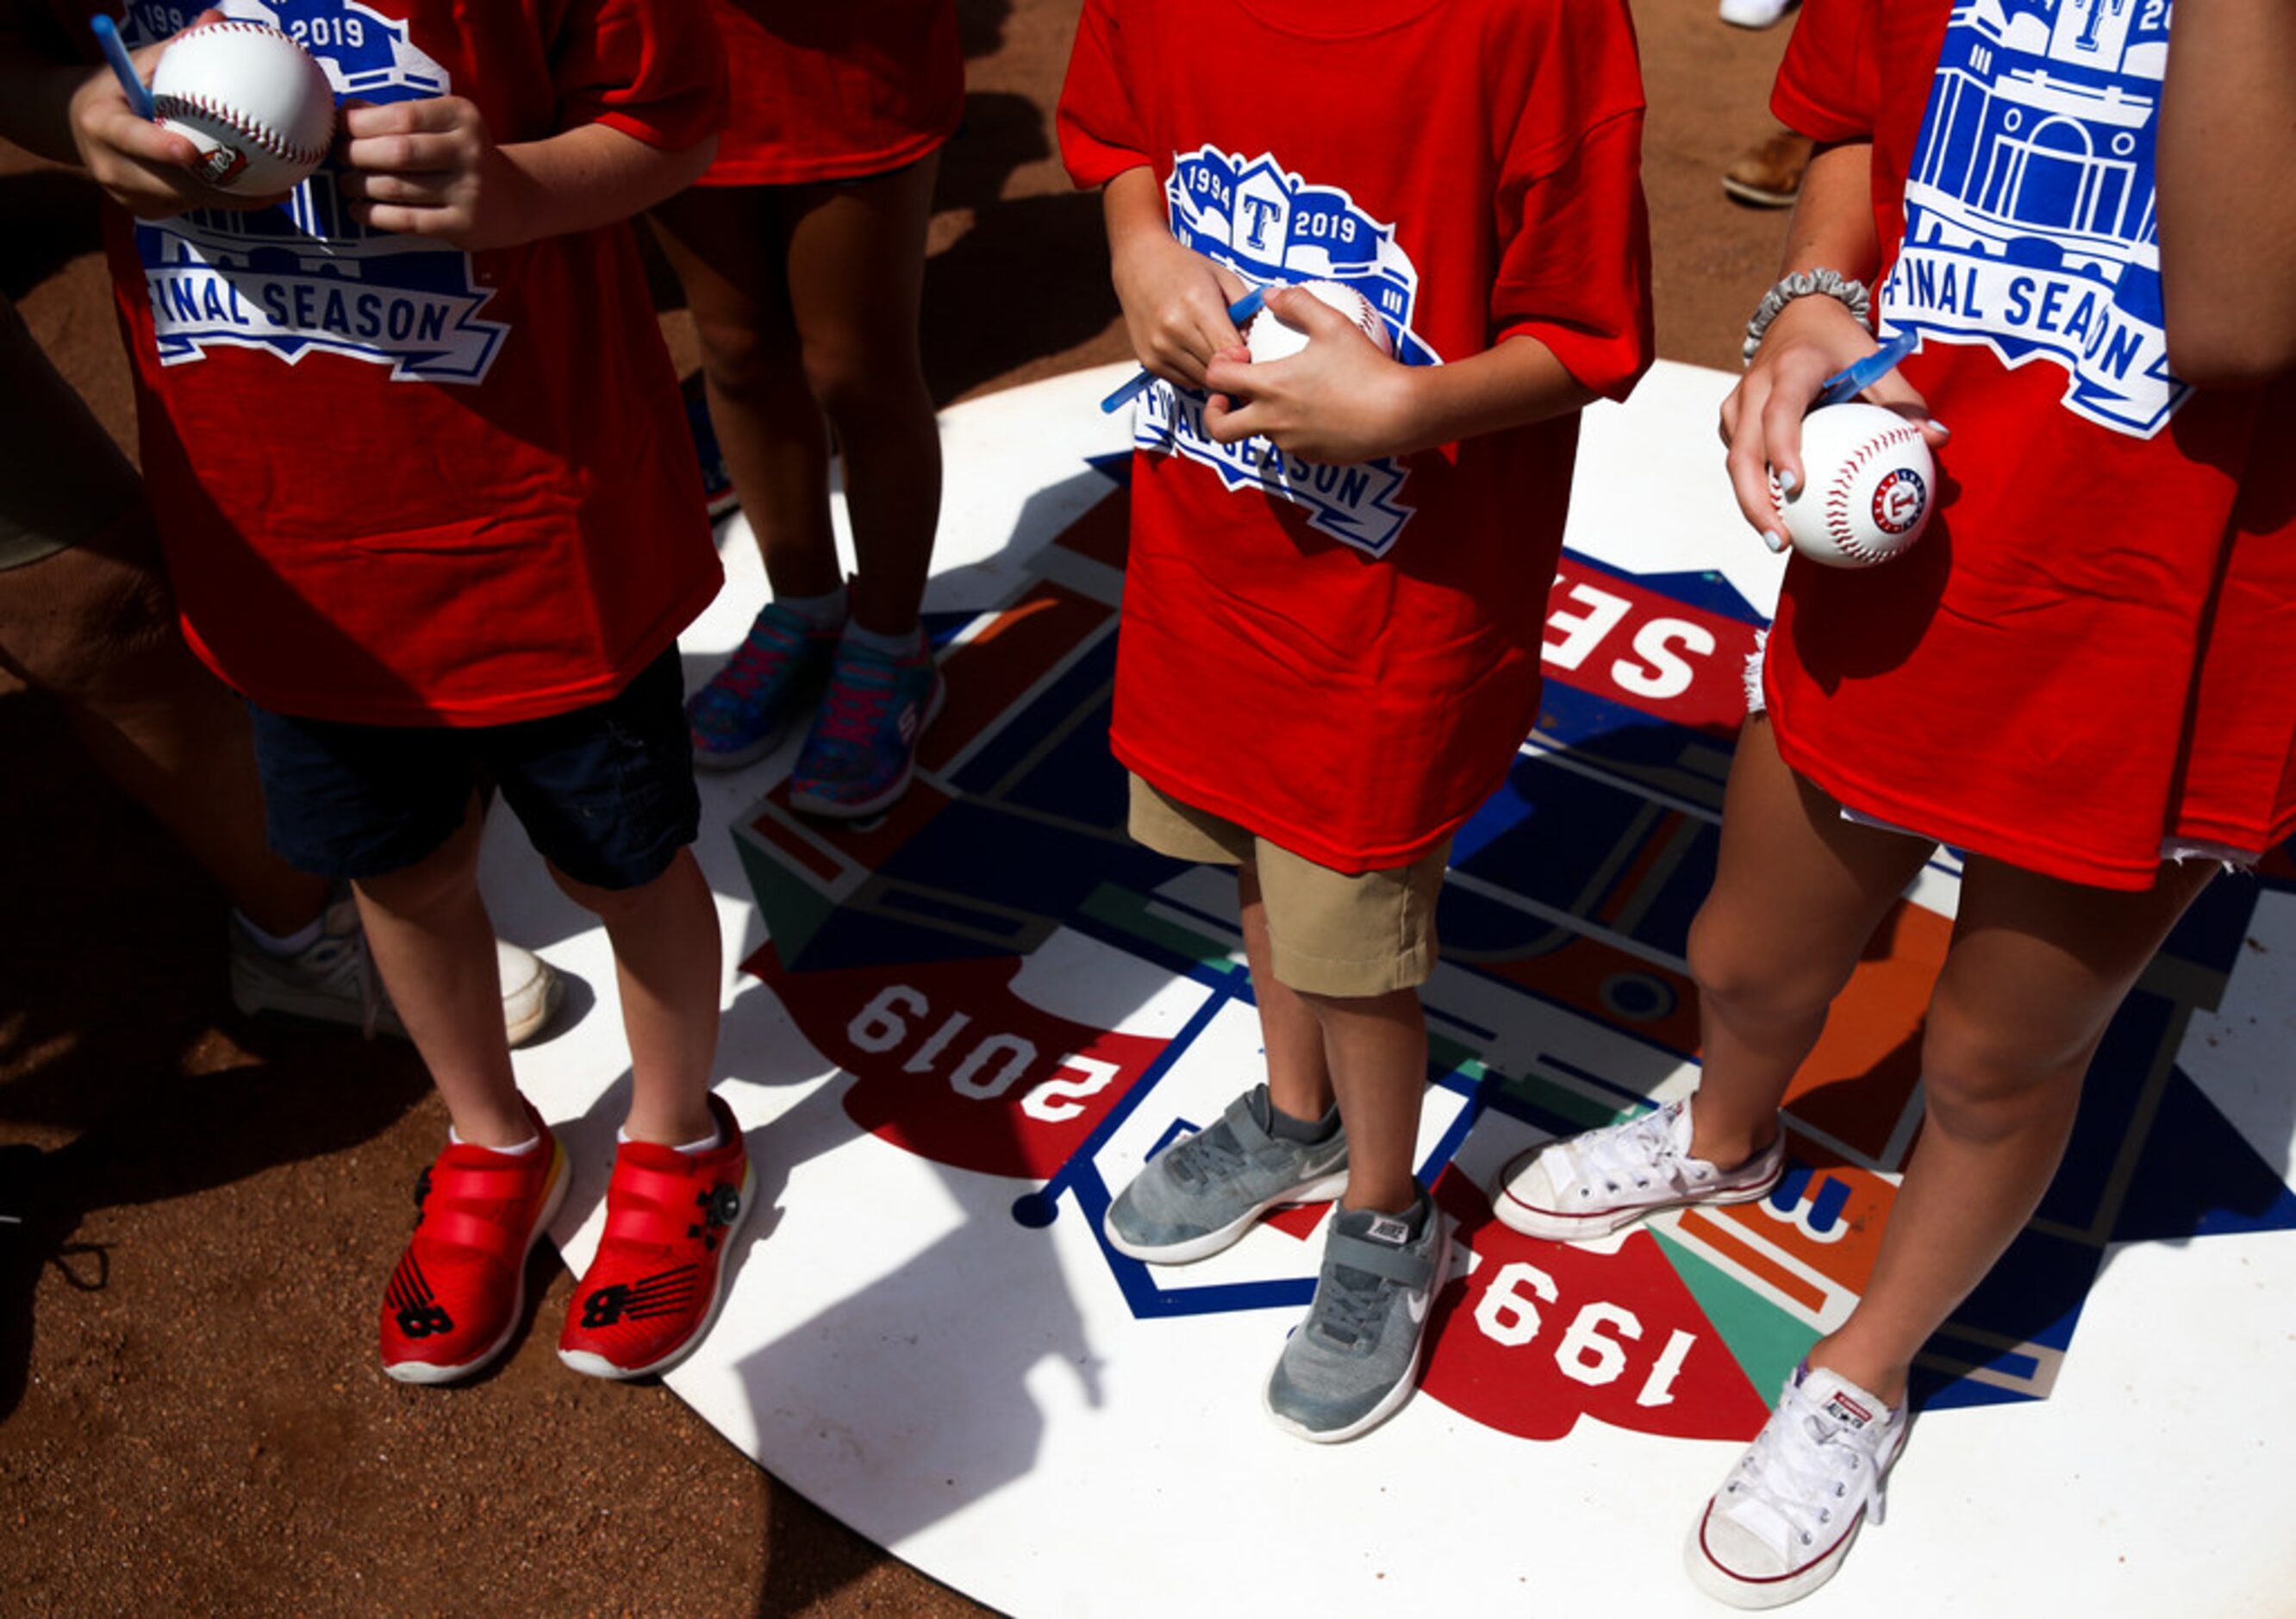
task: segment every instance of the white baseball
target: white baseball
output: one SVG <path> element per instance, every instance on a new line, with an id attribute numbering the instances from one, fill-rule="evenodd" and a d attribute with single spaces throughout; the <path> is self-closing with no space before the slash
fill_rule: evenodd
<path id="1" fill-rule="evenodd" d="M 1330 281 L 1313 281 L 1296 284 L 1298 288 L 1350 318 L 1383 355 L 1392 353 L 1388 330 L 1367 299 L 1355 290 Z M 1252 364 L 1267 363 L 1297 354 L 1308 344 L 1308 333 L 1282 320 L 1272 309 L 1263 309 L 1251 317 L 1244 333 Z"/>
<path id="2" fill-rule="evenodd" d="M 275 29 L 250 22 L 224 20 L 176 35 L 160 59 L 152 85 L 156 119 L 162 126 L 189 137 L 201 151 L 196 172 L 208 185 L 258 197 L 288 191 L 312 172 L 324 158 L 334 136 L 335 103 L 324 70 L 299 44 Z"/>
<path id="3" fill-rule="evenodd" d="M 1928 523 L 1938 491 L 1934 461 L 1918 426 L 1896 413 L 1874 405 L 1854 402 L 1826 407 L 1808 414 L 1800 423 L 1804 484 L 1791 499 L 1784 497 L 1773 472 L 1771 491 L 1785 534 L 1800 555 L 1828 566 L 1857 568 L 1885 562 L 1914 546 Z"/>

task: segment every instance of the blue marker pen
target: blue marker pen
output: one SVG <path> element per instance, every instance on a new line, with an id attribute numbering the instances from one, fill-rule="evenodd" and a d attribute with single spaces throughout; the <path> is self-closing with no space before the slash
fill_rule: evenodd
<path id="1" fill-rule="evenodd" d="M 117 30 L 113 18 L 99 12 L 91 19 L 91 26 L 108 63 L 139 116 L 148 119 L 155 117 L 155 108 L 149 90 L 143 83 Z"/>
<path id="2" fill-rule="evenodd" d="M 1104 414 L 1112 414 L 1150 385 L 1154 379 L 1147 369 L 1142 368 L 1136 375 L 1103 399 L 1100 407 Z M 1240 327 L 1260 309 L 1267 289 L 1255 287 L 1230 307 L 1227 312 L 1231 322 Z"/>

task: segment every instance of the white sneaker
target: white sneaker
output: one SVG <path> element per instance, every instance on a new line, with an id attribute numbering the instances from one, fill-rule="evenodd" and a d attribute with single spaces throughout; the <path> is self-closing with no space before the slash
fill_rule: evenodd
<path id="1" fill-rule="evenodd" d="M 1494 1211 L 1504 1225 L 1527 1235 L 1560 1242 L 1603 1237 L 1660 1212 L 1693 1204 L 1725 1204 L 1759 1200 L 1776 1186 L 1784 1170 L 1784 1134 L 1746 1163 L 1726 1171 L 1688 1154 L 1693 1136 L 1688 1097 L 1613 1126 L 1548 1143 L 1515 1156 L 1503 1170 L 1493 1196 Z"/>
<path id="2" fill-rule="evenodd" d="M 1720 0 L 1718 14 L 1722 21 L 1739 27 L 1756 29 L 1767 29 L 1776 24 L 1795 4 L 1797 0 Z"/>
<path id="3" fill-rule="evenodd" d="M 230 927 L 230 974 L 234 1001 L 242 1013 L 251 1015 L 268 1012 L 356 1026 L 370 1037 L 379 1031 L 405 1039 L 405 1031 L 373 966 L 354 899 L 346 895 L 328 904 L 319 939 L 293 956 L 277 956 L 258 944 L 234 914 Z M 554 968 L 526 949 L 498 939 L 496 942 L 507 1040 L 514 1048 L 534 1036 L 545 1024 L 561 999 L 563 984 Z"/>
<path id="4" fill-rule="evenodd" d="M 1882 1521 L 1886 1475 L 1903 1448 L 1908 1418 L 1833 1373 L 1804 1366 L 1788 1380 L 1776 1409 L 1693 1526 L 1685 1547 L 1685 1569 L 1701 1591 L 1727 1605 L 1749 1610 L 1783 1606 L 1814 1591 L 1833 1575 L 1867 1518 Z"/>

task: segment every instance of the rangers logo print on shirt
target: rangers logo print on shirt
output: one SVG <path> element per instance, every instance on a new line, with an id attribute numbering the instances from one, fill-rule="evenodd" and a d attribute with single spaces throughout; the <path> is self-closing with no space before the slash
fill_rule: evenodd
<path id="1" fill-rule="evenodd" d="M 469 253 L 445 244 L 370 230 L 351 218 L 338 191 L 332 159 L 277 206 L 251 211 L 200 210 L 135 226 L 163 366 L 196 362 L 214 345 L 269 349 L 291 365 L 313 351 L 340 354 L 391 366 L 392 380 L 477 382 L 486 376 L 509 327 L 476 318 L 493 293 L 476 285 Z M 350 0 L 286 0 L 277 6 L 229 0 L 219 8 L 233 19 L 275 27 L 302 45 L 323 66 L 338 97 L 386 103 L 444 95 L 451 89 L 445 69 L 410 42 L 407 25 Z M 187 7 L 142 2 L 129 5 L 121 29 L 132 45 L 152 44 L 189 25 Z"/>
<path id="2" fill-rule="evenodd" d="M 2137 438 L 2153 437 L 2191 390 L 2169 371 L 2162 325 L 2154 189 L 2154 137 L 2170 10 L 2169 0 L 1975 0 L 1953 12 L 1905 191 L 1905 246 L 1882 290 L 1884 331 L 1917 330 L 1927 339 L 1988 345 L 2010 367 L 2046 358 L 2069 373 L 2063 404 L 2081 417 Z"/>
<path id="3" fill-rule="evenodd" d="M 1389 328 L 1396 357 L 1406 364 L 1438 364 L 1440 358 L 1410 330 L 1419 273 L 1396 241 L 1395 226 L 1374 220 L 1342 190 L 1312 185 L 1265 153 L 1249 160 L 1207 146 L 1177 159 L 1166 189 L 1175 238 L 1257 285 L 1330 280 L 1362 292 Z M 1257 437 L 1231 446 L 1212 441 L 1202 425 L 1205 392 L 1160 382 L 1144 393 L 1135 424 L 1135 442 L 1150 452 L 1182 454 L 1213 469 L 1230 490 L 1259 490 L 1307 508 L 1313 527 L 1374 557 L 1385 555 L 1414 514 L 1399 497 L 1409 472 L 1391 457 L 1338 467 L 1308 462 Z"/>

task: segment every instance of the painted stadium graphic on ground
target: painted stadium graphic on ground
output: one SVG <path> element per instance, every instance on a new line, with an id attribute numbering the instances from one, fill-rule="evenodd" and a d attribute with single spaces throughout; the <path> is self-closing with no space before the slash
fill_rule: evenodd
<path id="1" fill-rule="evenodd" d="M 2168 370 L 2162 324 L 2153 176 L 2156 112 L 2167 49 L 2169 0 L 1976 0 L 1954 11 L 1906 189 L 1906 245 L 1882 291 L 1884 330 L 1917 329 L 1926 339 L 1986 343 L 2009 366 L 2046 358 L 2069 373 L 2065 406 L 2090 421 L 2143 438 L 2156 433 L 2190 390 Z"/>
<path id="2" fill-rule="evenodd" d="M 1425 993 L 1433 1042 L 1422 1170 L 1459 1225 L 1460 1256 L 1439 1312 L 1424 1394 L 1494 1431 L 1559 1441 L 1582 1418 L 1654 1434 L 1740 1440 L 1756 1432 L 1788 1368 L 1858 1297 L 1918 1124 L 1918 1015 L 1950 931 L 1941 910 L 1901 901 L 1856 976 L 1790 1100 L 1790 1172 L 1765 1203 L 1679 1214 L 1597 1245 L 1550 1245 L 1498 1226 L 1481 1188 L 1495 1167 L 1535 1138 L 1603 1122 L 1682 1092 L 1695 1081 L 1696 1011 L 1683 959 L 1685 930 L 1712 875 L 1720 796 L 1759 615 L 1714 574 L 1636 575 L 1570 555 L 1552 595 L 1545 710 L 1506 785 L 1461 833 L 1439 916 L 1446 962 Z M 1217 1113 L 1257 1072 L 1258 1044 L 1227 874 L 1153 857 L 1124 839 L 1124 780 L 1104 744 L 1126 526 L 1123 456 L 1098 463 L 1108 493 L 1037 556 L 1029 580 L 998 608 L 939 621 L 951 701 L 922 749 L 916 787 L 880 825 L 844 830 L 797 818 L 777 787 L 733 829 L 770 940 L 747 961 L 819 1052 L 854 1076 L 840 1102 L 854 1125 L 953 1171 L 1040 1183 L 1010 1205 L 1017 1239 L 1062 1221 L 1089 1228 L 1140 1162 Z M 2220 994 L 2259 888 L 2226 881 L 2187 919 L 2111 1031 L 2067 1163 L 2031 1228 L 1922 1359 L 1927 1409 L 2047 1396 L 2109 1243 L 2296 1226 L 2296 1196 L 2176 1067 L 2189 1019 Z M 1286 1212 L 1222 1263 L 1158 1270 L 1099 1249 L 1136 1319 L 1257 1311 L 1281 1323 L 1310 1296 L 1321 1208 Z M 1951 899 L 1955 867 L 1942 859 L 1924 892 Z"/>
<path id="3" fill-rule="evenodd" d="M 759 1195 L 716 1329 L 667 1385 L 775 1478 L 940 1581 L 1029 1619 L 1145 1619 L 1185 1590 L 1205 1614 L 1604 1611 L 1661 1619 L 1714 1611 L 1680 1575 L 1681 1535 L 1759 1421 L 1785 1364 L 1857 1295 L 1918 1122 L 1915 1021 L 1958 900 L 1957 863 L 1934 861 L 1877 940 L 1792 1101 L 1792 1174 L 1775 1203 L 1688 1216 L 1582 1248 L 1535 1244 L 1490 1220 L 1480 1188 L 1522 1146 L 1680 1093 L 1695 1081 L 1695 1023 L 1681 945 L 1714 858 L 1716 810 L 1742 703 L 1738 670 L 1783 565 L 1742 530 L 1711 436 L 1729 375 L 1660 362 L 1626 404 L 1586 413 L 1564 565 L 1548 604 L 1546 711 L 1505 785 L 1460 838 L 1441 916 L 1447 959 L 1426 995 L 1435 1039 L 1419 1158 L 1462 1229 L 1423 1393 L 1380 1430 L 1346 1446 L 1302 1445 L 1265 1420 L 1259 1389 L 1308 1293 L 1324 1210 L 1291 1211 L 1201 1265 L 1152 1269 L 1110 1255 L 1097 1215 L 1147 1155 L 1218 1112 L 1261 1070 L 1226 874 L 1145 856 L 1120 834 L 1123 791 L 1103 738 L 1124 540 L 1127 426 L 1096 408 L 1129 365 L 1064 374 L 951 407 L 941 418 L 947 490 L 928 607 L 952 688 L 914 793 L 874 827 L 822 827 L 791 816 L 780 785 L 798 742 L 744 771 L 703 778 L 700 861 L 716 896 L 727 961 L 718 1087 L 748 1134 Z M 2151 971 L 2101 1055 L 2067 1169 L 2003 1271 L 1931 1345 L 1921 1374 L 1931 1401 L 1891 1481 L 1890 1514 L 1807 1612 L 1914 1619 L 1941 1612 L 2278 1614 L 2296 1562 L 2270 1514 L 2226 1515 L 2223 1502 L 2274 1500 L 2295 1362 L 2296 1218 L 2296 876 L 2283 859 L 2265 879 L 2222 882 Z M 577 1167 L 554 1237 L 577 1271 L 589 1262 L 630 1069 L 604 930 L 558 891 L 506 816 L 488 833 L 485 878 L 499 931 L 538 949 L 595 1003 L 513 1060 Z M 739 645 L 767 587 L 739 520 L 721 538 L 728 587 L 682 640 L 689 690 Z"/>

